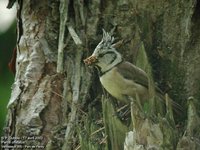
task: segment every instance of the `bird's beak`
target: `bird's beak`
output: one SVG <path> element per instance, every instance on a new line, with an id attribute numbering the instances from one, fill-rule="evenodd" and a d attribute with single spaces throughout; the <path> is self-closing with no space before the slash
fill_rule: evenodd
<path id="1" fill-rule="evenodd" d="M 92 55 L 87 58 L 83 60 L 86 65 L 91 65 L 97 62 L 97 57 L 93 55 Z"/>

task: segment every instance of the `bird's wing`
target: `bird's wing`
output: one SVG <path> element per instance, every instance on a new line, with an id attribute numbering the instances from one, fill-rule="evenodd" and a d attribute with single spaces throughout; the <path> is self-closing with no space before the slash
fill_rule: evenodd
<path id="1" fill-rule="evenodd" d="M 125 78 L 128 80 L 133 80 L 135 82 L 148 88 L 148 78 L 146 73 L 141 69 L 128 62 L 125 61 L 121 63 L 117 66 L 117 71 Z"/>
<path id="2" fill-rule="evenodd" d="M 129 80 L 132 80 L 137 83 L 144 86 L 144 87 L 148 88 L 148 78 L 146 73 L 141 69 L 134 65 L 130 63 L 125 61 L 125 62 L 120 63 L 117 67 L 117 71 L 125 78 Z M 172 104 L 174 110 L 178 112 L 178 111 L 183 112 L 183 108 L 177 103 L 175 101 L 171 100 Z M 164 93 L 156 86 L 155 88 L 156 92 L 157 95 L 161 98 L 162 102 L 166 102 L 165 101 Z"/>

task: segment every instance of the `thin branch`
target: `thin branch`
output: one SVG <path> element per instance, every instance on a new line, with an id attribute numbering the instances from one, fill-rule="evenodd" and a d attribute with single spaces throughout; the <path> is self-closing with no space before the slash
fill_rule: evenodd
<path id="1" fill-rule="evenodd" d="M 83 0 L 79 0 L 79 10 L 80 16 L 82 23 L 83 26 L 85 26 L 86 21 L 85 21 L 84 8 L 84 4 L 83 6 L 84 2 Z"/>
<path id="2" fill-rule="evenodd" d="M 62 150 L 69 150 L 71 146 L 69 143 L 74 132 L 74 128 L 76 124 L 77 111 L 78 111 L 77 105 L 79 98 L 80 90 L 81 74 L 81 63 L 80 63 L 82 56 L 83 51 L 80 51 L 76 54 L 75 67 L 73 70 L 73 82 L 74 80 L 73 87 L 73 92 L 72 101 L 71 112 L 69 121 L 67 125 L 67 128 L 65 134 L 65 140 L 64 144 L 62 148 Z"/>
<path id="3" fill-rule="evenodd" d="M 105 129 L 105 127 L 101 127 L 103 128 L 100 128 L 92 133 L 91 134 L 90 136 L 92 136 L 97 133 Z"/>
<path id="4" fill-rule="evenodd" d="M 80 113 L 81 113 L 86 116 L 87 116 L 87 113 L 77 106 L 76 106 Z M 56 92 L 52 90 L 51 91 L 51 92 L 60 97 L 64 99 L 65 100 L 64 98 L 66 98 L 60 94 L 59 94 Z M 67 103 L 71 104 L 73 103 L 69 102 Z"/>
<path id="5" fill-rule="evenodd" d="M 70 34 L 76 45 L 82 45 L 82 42 L 77 34 L 74 29 L 71 25 L 66 26 L 68 27 L 68 30 Z"/>
<path id="6" fill-rule="evenodd" d="M 75 150 L 79 150 L 81 147 L 81 145 L 78 145 L 75 149 Z"/>
<path id="7" fill-rule="evenodd" d="M 108 136 L 109 135 L 106 135 L 99 144 L 101 144 L 105 143 Z"/>
<path id="8" fill-rule="evenodd" d="M 64 53 L 64 45 L 65 47 L 64 41 L 65 29 L 66 23 L 68 19 L 68 10 L 69 0 L 61 0 L 60 3 L 60 9 L 59 7 L 60 13 L 60 25 L 59 34 L 58 49 L 57 67 L 57 72 L 59 73 L 63 73 L 63 61 L 64 55 L 63 57 Z"/>
<path id="9" fill-rule="evenodd" d="M 118 112 L 119 112 L 130 105 L 127 104 L 125 105 L 124 105 L 115 111 Z"/>

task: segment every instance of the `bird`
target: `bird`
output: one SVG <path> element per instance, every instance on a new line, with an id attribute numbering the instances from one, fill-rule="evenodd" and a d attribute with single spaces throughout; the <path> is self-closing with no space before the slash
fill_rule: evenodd
<path id="1" fill-rule="evenodd" d="M 99 71 L 99 78 L 102 85 L 108 93 L 121 102 L 126 103 L 130 103 L 130 97 L 134 99 L 138 96 L 142 104 L 150 98 L 149 89 L 149 80 L 148 76 L 146 72 L 140 68 L 129 62 L 124 60 L 121 54 L 116 50 L 114 42 L 114 37 L 112 36 L 107 32 L 103 29 L 103 35 L 102 39 L 98 45 L 97 45 L 92 54 L 92 55 L 83 60 L 86 65 L 91 66 L 95 66 Z M 164 93 L 157 87 L 155 87 L 155 94 L 159 97 L 165 101 L 164 98 Z"/>

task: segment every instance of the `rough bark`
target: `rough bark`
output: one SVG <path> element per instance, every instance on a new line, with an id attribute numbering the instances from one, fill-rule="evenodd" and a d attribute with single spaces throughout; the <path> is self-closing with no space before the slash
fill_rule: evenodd
<path id="1" fill-rule="evenodd" d="M 16 74 L 12 89 L 12 94 L 8 106 L 7 124 L 5 128 L 5 137 L 3 146 L 21 146 L 23 150 L 29 146 L 44 147 L 48 149 L 110 149 L 116 150 L 121 149 L 175 149 L 179 150 L 188 149 L 198 149 L 200 140 L 200 122 L 199 115 L 200 105 L 199 101 L 200 97 L 200 53 L 199 30 L 200 26 L 199 13 L 200 2 L 195 0 L 164 1 L 160 0 L 143 1 L 139 0 L 83 0 L 45 0 L 41 1 L 31 0 L 18 0 L 18 22 L 17 57 Z M 118 49 L 125 59 L 139 66 L 148 72 L 150 80 L 150 91 L 152 98 L 147 106 L 138 107 L 134 100 L 123 109 L 118 106 L 115 100 L 102 89 L 98 79 L 97 71 L 86 67 L 82 60 L 91 54 L 96 45 L 100 41 L 102 34 L 102 27 L 108 31 L 113 31 L 116 41 L 123 40 Z M 180 103 L 185 111 L 173 117 L 171 105 L 166 94 L 166 114 L 161 116 L 157 113 L 157 109 L 153 95 L 153 81 L 175 101 Z M 20 143 L 9 142 L 7 138 L 18 139 Z M 124 115 L 124 109 L 132 112 Z"/>

